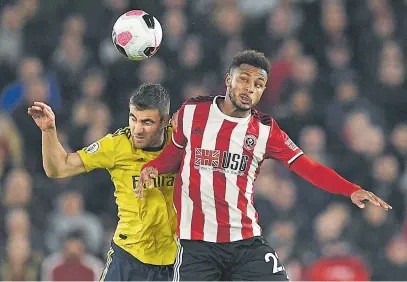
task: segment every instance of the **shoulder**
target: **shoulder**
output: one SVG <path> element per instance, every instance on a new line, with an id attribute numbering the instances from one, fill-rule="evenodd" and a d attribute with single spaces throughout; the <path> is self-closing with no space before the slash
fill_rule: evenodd
<path id="1" fill-rule="evenodd" d="M 126 146 L 126 144 L 130 143 L 131 135 L 130 128 L 128 127 L 123 127 L 125 128 L 120 128 L 115 131 L 114 133 L 110 133 L 106 135 L 102 138 L 88 146 L 89 147 L 84 148 L 85 152 L 89 153 L 93 153 L 99 150 L 100 149 L 102 149 L 102 151 L 114 151 L 119 148 L 120 150 L 122 146 Z"/>
<path id="2" fill-rule="evenodd" d="M 115 139 L 125 138 L 130 139 L 131 137 L 131 132 L 129 127 L 128 126 L 126 127 L 120 128 L 115 131 L 114 133 L 110 134 L 111 138 L 117 138 Z"/>
<path id="3" fill-rule="evenodd" d="M 131 131 L 129 126 L 117 129 L 114 133 L 106 135 L 109 137 L 110 136 L 112 146 L 113 146 L 115 151 L 118 152 L 131 152 L 132 150 Z"/>
<path id="4" fill-rule="evenodd" d="M 254 119 L 258 120 L 261 124 L 268 126 L 273 126 L 273 125 L 275 122 L 275 120 L 269 115 L 265 113 L 259 111 L 255 109 L 252 110 L 252 115 Z"/>
<path id="5" fill-rule="evenodd" d="M 194 105 L 208 103 L 212 103 L 215 97 L 216 96 L 200 96 L 192 98 L 191 98 L 187 100 L 184 104 L 185 105 Z"/>
<path id="6" fill-rule="evenodd" d="M 43 261 L 43 267 L 47 268 L 47 270 L 49 270 L 57 265 L 61 264 L 63 262 L 63 258 L 61 253 L 59 252 L 55 253 L 54 253 L 46 257 Z"/>

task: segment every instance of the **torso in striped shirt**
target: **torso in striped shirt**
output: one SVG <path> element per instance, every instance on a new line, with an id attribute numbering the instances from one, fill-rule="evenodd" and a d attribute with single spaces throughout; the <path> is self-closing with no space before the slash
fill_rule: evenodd
<path id="1" fill-rule="evenodd" d="M 178 218 L 177 234 L 180 239 L 201 240 L 212 242 L 230 242 L 249 238 L 261 235 L 261 229 L 258 223 L 258 216 L 253 204 L 253 184 L 259 172 L 260 166 L 264 159 L 271 158 L 279 159 L 288 166 L 303 153 L 278 126 L 276 122 L 269 116 L 254 110 L 251 115 L 245 118 L 235 118 L 223 114 L 217 105 L 215 100 L 224 98 L 218 95 L 217 97 L 201 97 L 187 101 L 179 111 L 177 132 L 173 134 L 173 141 L 176 146 L 185 148 L 185 154 L 176 181 L 174 200 Z"/>

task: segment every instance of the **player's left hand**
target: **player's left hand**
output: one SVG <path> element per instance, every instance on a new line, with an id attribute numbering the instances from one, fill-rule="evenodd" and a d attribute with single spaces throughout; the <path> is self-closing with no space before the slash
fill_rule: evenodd
<path id="1" fill-rule="evenodd" d="M 153 187 L 153 179 L 157 177 L 158 175 L 158 171 L 155 167 L 151 166 L 147 167 L 145 167 L 140 173 L 138 184 L 134 190 L 138 198 L 143 199 L 143 192 L 144 186 L 148 181 L 148 187 L 151 188 Z"/>
<path id="2" fill-rule="evenodd" d="M 367 200 L 375 205 L 383 208 L 386 210 L 392 209 L 392 206 L 391 206 L 387 203 L 378 197 L 373 193 L 362 189 L 354 192 L 351 195 L 351 201 L 360 208 L 365 208 L 365 204 L 361 201 Z"/>

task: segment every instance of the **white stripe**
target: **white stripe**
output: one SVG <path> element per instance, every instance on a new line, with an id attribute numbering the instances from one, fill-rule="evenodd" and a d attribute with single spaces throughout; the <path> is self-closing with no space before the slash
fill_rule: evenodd
<path id="1" fill-rule="evenodd" d="M 177 247 L 176 261 L 174 265 L 174 271 L 173 282 L 181 281 L 180 280 L 180 272 L 179 270 L 182 263 L 183 247 L 181 246 L 179 238 L 177 238 L 176 241 L 178 248 Z"/>
<path id="2" fill-rule="evenodd" d="M 290 164 L 296 160 L 299 156 L 303 155 L 303 152 L 301 152 L 297 154 L 289 160 L 288 159 L 287 163 Z"/>
<path id="3" fill-rule="evenodd" d="M 204 222 L 204 241 L 216 242 L 217 238 L 217 231 L 218 227 L 216 214 L 215 201 L 213 179 L 213 170 L 208 170 L 200 169 L 200 191 L 202 206 L 202 211 L 205 217 Z M 215 109 L 213 105 L 210 108 L 208 117 L 208 121 L 210 121 L 210 124 L 208 123 L 204 131 L 201 149 L 214 150 L 216 145 L 216 139 L 221 127 L 224 120 L 217 114 Z M 208 168 L 212 168 L 211 166 Z"/>
<path id="4" fill-rule="evenodd" d="M 113 248 L 111 246 L 107 254 L 107 260 L 105 268 L 100 279 L 100 281 L 104 281 L 108 271 L 111 263 L 112 261 L 112 256 L 114 252 Z"/>
<path id="5" fill-rule="evenodd" d="M 229 222 L 231 226 L 230 229 L 230 241 L 236 241 L 242 239 L 242 232 L 241 234 L 242 224 L 241 222 L 242 218 L 242 213 L 240 209 L 238 209 L 238 199 L 240 190 L 237 185 L 237 181 L 238 177 L 236 174 L 225 174 L 226 178 L 226 191 L 225 198 L 229 205 Z M 237 154 L 242 155 L 243 151 L 243 144 L 246 133 L 247 132 L 248 124 L 238 124 L 232 132 L 230 139 L 229 152 Z"/>
<path id="6" fill-rule="evenodd" d="M 178 238 L 176 239 L 177 245 L 176 259 L 173 266 L 173 281 L 178 281 L 177 272 L 179 261 L 180 248 L 178 244 Z"/>
<path id="7" fill-rule="evenodd" d="M 256 220 L 255 215 L 256 211 L 252 203 L 252 194 L 254 193 L 253 184 L 255 180 L 256 175 L 256 171 L 260 163 L 263 159 L 266 151 L 266 147 L 269 135 L 271 129 L 270 126 L 264 125 L 259 122 L 259 133 L 257 141 L 253 153 L 253 158 L 247 177 L 248 176 L 245 196 L 248 201 L 247 212 L 247 216 L 252 219 L 253 235 L 257 236 L 261 235 L 261 229 Z"/>
<path id="8" fill-rule="evenodd" d="M 177 147 L 181 149 L 185 148 L 183 146 L 178 144 L 175 140 L 174 137 L 174 133 L 172 133 L 171 137 L 172 141 L 176 147 Z"/>
<path id="9" fill-rule="evenodd" d="M 185 239 L 190 239 L 191 235 L 191 229 L 192 215 L 193 203 L 189 196 L 189 182 L 190 172 L 191 150 L 191 144 L 190 139 L 192 126 L 192 122 L 196 106 L 197 105 L 186 105 L 184 109 L 183 122 L 183 133 L 187 140 L 187 144 L 185 150 L 186 153 L 184 159 L 184 163 L 182 168 L 181 177 L 182 181 L 181 194 L 181 210 L 179 226 L 180 232 L 180 238 Z"/>

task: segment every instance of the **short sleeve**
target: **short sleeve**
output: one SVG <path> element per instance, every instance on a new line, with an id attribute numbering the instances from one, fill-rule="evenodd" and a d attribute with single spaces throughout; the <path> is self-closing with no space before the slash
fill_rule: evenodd
<path id="1" fill-rule="evenodd" d="M 282 161 L 284 165 L 288 167 L 299 157 L 303 155 L 303 151 L 295 144 L 283 130 L 281 130 L 277 123 L 273 119 L 272 126 L 269 137 L 267 142 L 266 153 L 266 157 Z"/>
<path id="2" fill-rule="evenodd" d="M 184 134 L 183 128 L 184 120 L 184 112 L 185 104 L 178 110 L 177 119 L 177 128 L 174 128 L 173 130 L 172 137 L 172 141 L 176 147 L 183 149 L 187 143 L 187 139 Z"/>
<path id="3" fill-rule="evenodd" d="M 77 152 L 81 158 L 87 172 L 98 168 L 103 168 L 108 169 L 113 167 L 115 163 L 115 149 L 113 136 L 110 134 L 106 135 L 106 136 Z"/>

